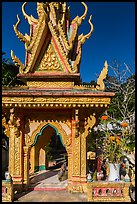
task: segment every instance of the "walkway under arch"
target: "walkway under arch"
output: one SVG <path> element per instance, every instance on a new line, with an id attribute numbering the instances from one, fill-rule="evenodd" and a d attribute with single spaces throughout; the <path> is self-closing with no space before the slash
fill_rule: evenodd
<path id="1" fill-rule="evenodd" d="M 43 170 L 48 169 L 48 161 L 56 158 L 57 159 L 55 150 L 57 149 L 56 142 L 53 140 L 57 140 L 59 136 L 58 144 L 60 141 L 61 145 L 59 146 L 62 146 L 64 150 L 64 153 L 67 152 L 64 142 L 65 141 L 61 134 L 65 135 L 65 131 L 61 128 L 59 124 L 55 123 L 53 124 L 47 123 L 43 123 L 38 126 L 38 128 L 32 133 L 33 142 L 31 145 L 29 160 L 30 166 L 29 170 L 29 174 L 31 174 L 39 170 Z M 54 151 L 54 158 L 51 158 L 51 150 Z M 52 142 L 53 146 L 52 148 L 50 144 Z M 54 164 L 55 166 L 55 161 Z M 58 129 L 59 127 L 59 131 Z"/>

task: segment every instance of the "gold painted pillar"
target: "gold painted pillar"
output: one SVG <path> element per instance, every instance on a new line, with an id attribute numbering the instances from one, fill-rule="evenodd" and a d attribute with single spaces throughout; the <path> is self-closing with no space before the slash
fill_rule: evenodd
<path id="1" fill-rule="evenodd" d="M 80 165 L 80 144 L 79 127 L 79 122 L 78 118 L 79 110 L 77 109 L 75 109 L 73 114 L 72 121 L 72 170 L 71 168 L 72 172 L 72 176 L 71 185 L 68 185 L 68 190 L 74 192 L 79 192 L 81 191 L 80 178 L 80 173 L 81 175 L 80 170 L 81 172 Z M 69 170 L 70 172 L 70 169 Z"/>
<path id="2" fill-rule="evenodd" d="M 10 175 L 13 177 L 14 175 L 14 161 L 15 159 L 14 154 L 15 152 L 14 151 L 15 147 L 14 149 L 15 144 L 14 133 L 14 127 L 11 123 L 11 125 L 9 125 L 10 134 L 9 139 L 9 164 L 8 168 L 10 168 L 8 170 Z"/>
<path id="3" fill-rule="evenodd" d="M 25 146 L 23 147 L 24 153 L 24 179 L 23 184 L 29 185 L 29 156 L 30 146 Z"/>
<path id="4" fill-rule="evenodd" d="M 72 177 L 72 153 L 70 152 L 68 152 L 68 183 L 67 190 L 70 191 L 71 191 Z"/>
<path id="5" fill-rule="evenodd" d="M 71 191 L 72 180 L 72 176 L 73 164 L 73 160 L 72 155 L 73 157 L 72 148 L 72 140 L 73 126 L 73 121 L 75 120 L 71 120 L 71 133 L 67 139 L 66 142 L 66 147 L 68 158 L 68 183 L 67 190 L 70 191 Z"/>
<path id="6" fill-rule="evenodd" d="M 80 131 L 79 129 L 81 140 L 81 151 L 80 156 L 81 154 L 80 160 L 81 164 L 80 162 L 81 171 L 80 180 L 82 186 L 82 190 L 83 192 L 87 192 L 87 144 L 86 140 L 90 129 L 95 125 L 96 121 L 95 114 L 91 115 L 87 117 L 86 116 L 83 111 L 83 113 L 80 116 Z"/>
<path id="7" fill-rule="evenodd" d="M 73 116 L 71 123 L 71 139 L 70 144 L 71 144 L 69 148 L 69 150 L 67 146 L 65 147 L 67 147 L 68 159 L 68 184 L 67 189 L 68 191 L 72 191 L 73 181 L 73 173 L 74 169 L 73 164 L 74 164 L 73 153 L 73 148 L 74 150 L 73 146 L 74 140 L 73 138 L 75 137 L 75 121 Z"/>
<path id="8" fill-rule="evenodd" d="M 14 110 L 12 107 L 10 110 L 10 119 L 8 123 L 9 125 L 10 134 L 9 139 L 9 172 L 12 177 L 13 183 L 14 184 L 21 184 L 22 186 L 22 162 L 21 158 L 22 152 L 21 144 L 22 136 L 22 132 L 20 130 L 20 119 L 14 116 Z"/>
<path id="9" fill-rule="evenodd" d="M 35 146 L 33 146 L 32 148 L 31 146 L 30 153 L 30 167 L 29 171 L 30 175 L 32 173 L 34 173 L 35 169 Z"/>
<path id="10" fill-rule="evenodd" d="M 87 156 L 86 158 L 87 152 L 86 141 L 86 137 L 87 131 L 85 132 L 83 132 L 84 124 L 85 121 L 83 120 L 86 118 L 81 118 L 80 121 L 80 130 L 81 144 L 80 143 L 81 147 L 81 151 L 80 156 L 81 154 L 80 161 L 81 172 L 80 179 L 82 187 L 82 191 L 85 192 L 86 192 L 86 188 L 87 184 L 86 176 L 87 172 L 86 173 L 87 163 Z"/>

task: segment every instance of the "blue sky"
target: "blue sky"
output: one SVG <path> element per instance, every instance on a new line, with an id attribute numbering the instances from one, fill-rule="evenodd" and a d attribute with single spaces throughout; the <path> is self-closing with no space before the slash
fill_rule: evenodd
<path id="1" fill-rule="evenodd" d="M 88 6 L 88 13 L 86 18 L 83 22 L 79 30 L 79 34 L 83 33 L 85 34 L 89 32 L 90 27 L 88 23 L 89 16 L 92 14 L 92 22 L 94 26 L 94 31 L 90 38 L 84 43 L 82 51 L 82 57 L 80 69 L 81 77 L 83 82 L 89 82 L 92 80 L 96 80 L 98 75 L 101 71 L 104 65 L 104 61 L 107 60 L 110 66 L 115 59 L 123 63 L 125 62 L 131 68 L 134 73 L 135 69 L 135 2 L 85 2 Z M 2 2 L 2 51 L 6 53 L 5 58 L 10 58 L 10 51 L 13 50 L 16 56 L 24 63 L 25 59 L 25 53 L 24 44 L 19 41 L 14 32 L 13 27 L 17 21 L 16 15 L 19 14 L 21 21 L 19 27 L 19 31 L 24 34 L 26 33 L 29 34 L 29 26 L 22 13 L 21 9 L 23 2 Z M 71 10 L 71 19 L 78 15 L 78 16 L 82 15 L 84 10 L 83 5 L 79 2 L 68 2 L 67 5 L 69 5 Z M 26 13 L 35 17 L 37 17 L 36 8 L 36 2 L 29 2 L 26 6 Z"/>

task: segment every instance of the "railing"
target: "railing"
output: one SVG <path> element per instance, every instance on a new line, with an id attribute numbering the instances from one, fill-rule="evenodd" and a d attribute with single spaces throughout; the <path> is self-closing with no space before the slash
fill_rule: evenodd
<path id="1" fill-rule="evenodd" d="M 2 202 L 12 202 L 13 200 L 13 185 L 12 181 L 2 180 Z"/>
<path id="2" fill-rule="evenodd" d="M 87 200 L 89 201 L 106 202 L 131 202 L 131 200 L 129 194 L 129 187 L 131 184 L 131 182 L 122 182 L 124 181 L 116 182 L 112 182 L 100 181 L 96 181 L 94 182 L 88 182 L 87 185 Z"/>

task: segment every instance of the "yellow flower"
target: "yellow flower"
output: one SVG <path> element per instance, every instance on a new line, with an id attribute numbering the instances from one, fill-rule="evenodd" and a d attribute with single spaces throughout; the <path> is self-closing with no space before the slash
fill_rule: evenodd
<path id="1" fill-rule="evenodd" d="M 115 140 L 115 136 L 110 136 L 110 140 L 112 141 Z"/>
<path id="2" fill-rule="evenodd" d="M 121 139 L 117 138 L 116 139 L 117 144 L 120 144 L 120 140 Z"/>

